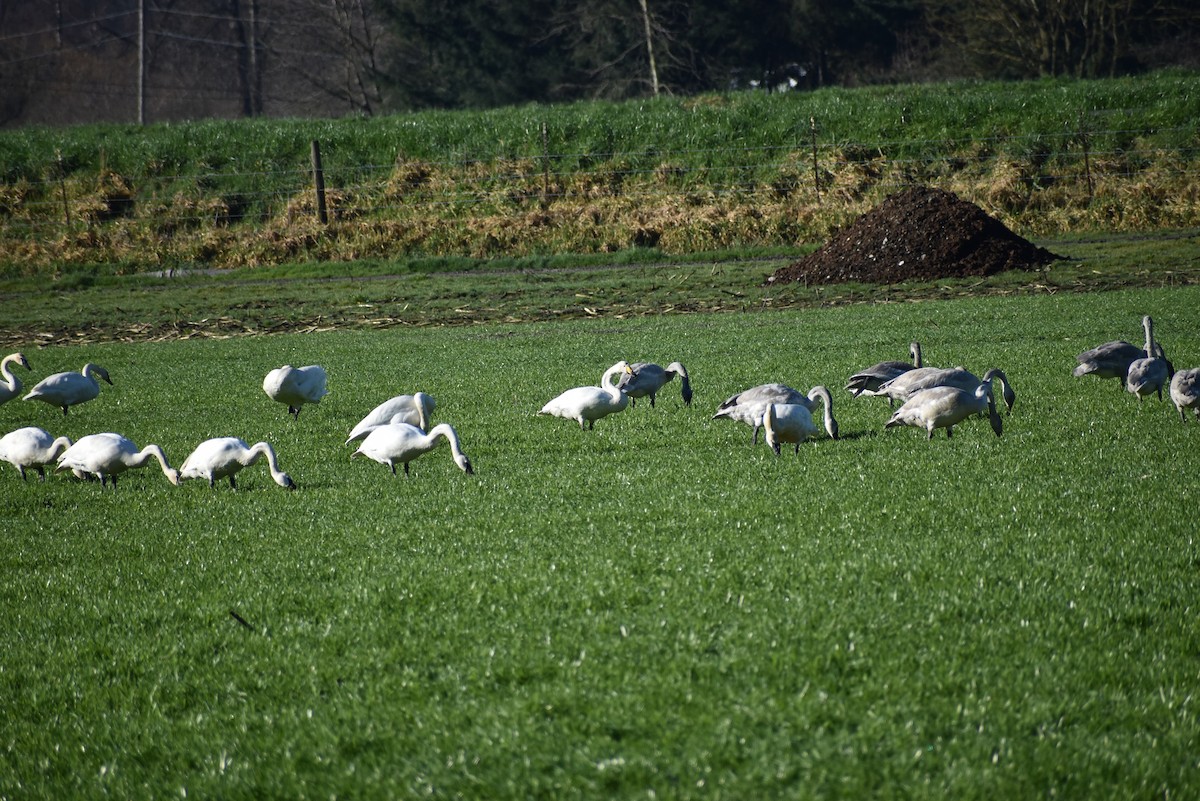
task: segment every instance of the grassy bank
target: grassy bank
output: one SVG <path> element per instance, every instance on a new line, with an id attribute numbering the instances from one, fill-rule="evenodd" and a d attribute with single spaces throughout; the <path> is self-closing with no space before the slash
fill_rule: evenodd
<path id="1" fill-rule="evenodd" d="M 815 244 L 899 187 L 923 182 L 956 191 L 1029 237 L 1084 230 L 1140 230 L 1197 225 L 1199 78 L 1182 72 L 1106 81 L 1052 81 L 831 89 L 792 95 L 745 94 L 447 113 L 430 112 L 373 119 L 306 121 L 265 120 L 0 132 L 0 264 L 7 275 L 47 275 L 67 264 L 120 272 L 194 265 L 226 266 L 371 259 L 522 256 L 558 253 L 605 253 L 645 247 L 670 254 L 737 248 L 792 247 Z M 309 147 L 321 143 L 330 222 L 316 222 Z"/>

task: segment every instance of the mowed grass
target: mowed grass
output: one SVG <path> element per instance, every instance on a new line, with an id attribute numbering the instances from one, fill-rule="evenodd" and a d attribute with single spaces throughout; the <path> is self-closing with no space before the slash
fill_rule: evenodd
<path id="1" fill-rule="evenodd" d="M 1071 377 L 1075 353 L 1108 339 L 1140 340 L 1140 315 L 1149 312 L 1176 367 L 1200 366 L 1199 290 L 1195 287 L 849 306 L 843 308 L 470 327 L 356 331 L 31 350 L 32 380 L 93 361 L 108 367 L 116 384 L 69 414 L 18 400 L 0 407 L 3 431 L 31 424 L 74 437 L 111 429 L 163 447 L 176 466 L 201 439 L 225 434 L 272 442 L 300 490 L 280 491 L 260 464 L 243 472 L 236 492 L 194 481 L 172 488 L 155 466 L 124 476 L 116 492 L 57 475 L 43 484 L 0 468 L 4 539 L 0 609 L 0 797 L 469 798 L 1185 798 L 1200 795 L 1196 704 L 1200 562 L 1195 536 L 1197 426 L 1155 399 L 1140 404 L 1109 382 Z M 882 359 L 902 358 L 911 339 L 922 341 L 929 364 L 1005 368 L 1019 395 L 999 440 L 982 419 L 964 423 L 950 440 L 909 429 L 883 431 L 888 405 L 841 391 L 848 374 Z M 437 397 L 435 421 L 455 424 L 478 474 L 459 473 L 444 446 L 414 463 L 409 479 L 350 455 L 344 434 L 377 401 L 419 388 Z M 843 440 L 817 439 L 777 458 L 742 425 L 708 418 L 723 397 L 764 381 L 832 388 Z M 687 364 L 697 393 L 689 410 L 669 384 L 653 410 L 644 402 L 583 432 L 572 422 L 535 415 L 544 402 L 568 387 L 593 383 L 620 358 Z M 260 391 L 264 373 L 282 363 L 325 365 L 332 394 L 293 421 Z"/>

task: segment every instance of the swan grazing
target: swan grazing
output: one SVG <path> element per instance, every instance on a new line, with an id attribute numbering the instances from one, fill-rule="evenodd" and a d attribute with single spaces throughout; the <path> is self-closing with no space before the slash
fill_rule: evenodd
<path id="1" fill-rule="evenodd" d="M 923 368 L 921 345 L 915 341 L 910 343 L 909 351 L 914 363 L 895 361 L 881 362 L 851 376 L 845 388 L 855 397 L 862 395 L 871 396 L 876 396 L 881 385 L 915 368 Z M 894 405 L 894 401 L 889 395 L 888 399 L 889 405 Z"/>
<path id="2" fill-rule="evenodd" d="M 181 479 L 204 478 L 211 488 L 217 479 L 228 478 L 230 487 L 236 490 L 235 476 L 241 470 L 254 464 L 262 457 L 266 457 L 272 478 L 279 486 L 291 490 L 295 490 L 295 484 L 288 474 L 280 469 L 275 451 L 267 442 L 259 442 L 249 447 L 244 440 L 233 437 L 207 439 L 196 447 L 181 465 L 179 472 Z"/>
<path id="3" fill-rule="evenodd" d="M 1181 420 L 1186 421 L 1185 409 L 1190 408 L 1200 421 L 1200 368 L 1194 368 L 1177 371 L 1170 382 L 1170 396 L 1181 416 Z"/>
<path id="4" fill-rule="evenodd" d="M 26 479 L 26 469 L 31 468 L 37 471 L 42 480 L 45 480 L 44 466 L 54 463 L 58 456 L 72 445 L 71 440 L 66 437 L 55 438 L 41 428 L 35 427 L 24 427 L 11 432 L 0 438 L 0 460 L 7 461 L 17 469 L 22 479 Z"/>
<path id="5" fill-rule="evenodd" d="M 826 423 L 827 431 L 832 417 L 832 398 L 824 387 L 820 386 L 813 387 L 807 395 L 783 384 L 773 383 L 753 387 L 730 397 L 720 404 L 712 419 L 723 418 L 745 423 L 753 428 L 753 444 L 757 444 L 758 433 L 763 424 L 765 409 L 768 404 L 791 404 L 803 406 L 811 411 L 815 408 L 818 401 L 824 401 L 828 395 Z"/>
<path id="6" fill-rule="evenodd" d="M 679 374 L 681 381 L 681 395 L 686 406 L 690 406 L 693 394 L 687 369 L 678 361 L 669 364 L 667 368 L 653 363 L 630 363 L 630 372 L 621 375 L 618 385 L 630 398 L 632 406 L 636 407 L 637 399 L 649 395 L 651 408 L 655 406 L 656 395 L 664 385 Z"/>
<path id="7" fill-rule="evenodd" d="M 468 475 L 474 472 L 470 460 L 463 452 L 457 432 L 451 425 L 443 423 L 436 426 L 427 434 L 415 426 L 405 423 L 390 423 L 375 427 L 369 432 L 351 458 L 362 455 L 389 466 L 395 476 L 397 463 L 402 463 L 405 475 L 409 475 L 409 462 L 434 449 L 438 440 L 443 438 L 449 442 L 455 464 Z"/>
<path id="8" fill-rule="evenodd" d="M 1006 374 L 998 368 L 989 369 L 981 379 L 962 367 L 954 368 L 915 368 L 880 386 L 878 394 L 886 395 L 896 401 L 905 402 L 918 392 L 937 387 L 954 387 L 971 393 L 985 381 L 996 379 L 1000 381 L 1002 388 L 1002 396 L 1009 413 L 1015 402 L 1015 393 Z"/>
<path id="9" fill-rule="evenodd" d="M 115 490 L 118 475 L 130 469 L 137 469 L 146 465 L 152 458 L 158 461 L 164 474 L 172 484 L 178 486 L 180 482 L 179 472 L 171 467 L 160 446 L 151 444 L 140 450 L 130 439 L 115 433 L 101 433 L 86 436 L 77 441 L 58 457 L 56 472 L 71 470 L 78 476 L 98 476 L 103 487 L 110 479 Z"/>
<path id="10" fill-rule="evenodd" d="M 424 431 L 428 430 L 430 416 L 436 405 L 435 399 L 423 392 L 418 392 L 412 395 L 399 395 L 381 403 L 363 418 L 350 432 L 346 444 L 361 440 L 374 428 L 380 425 L 403 422 L 416 426 Z"/>
<path id="11" fill-rule="evenodd" d="M 88 362 L 79 372 L 64 372 L 51 375 L 38 382 L 23 399 L 26 400 L 39 400 L 54 406 L 61 407 L 65 416 L 70 406 L 77 405 L 96 398 L 99 394 L 99 384 L 97 377 L 112 385 L 107 369 Z"/>
<path id="12" fill-rule="evenodd" d="M 620 361 L 606 370 L 601 379 L 600 386 L 578 387 L 566 391 L 544 405 L 538 414 L 547 414 L 578 421 L 581 428 L 593 429 L 595 421 L 613 413 L 623 411 L 629 403 L 629 396 L 610 380 L 619 373 L 630 373 L 632 368 L 624 361 Z"/>
<path id="13" fill-rule="evenodd" d="M 795 453 L 799 453 L 799 445 L 819 431 L 809 407 L 799 404 L 766 404 L 763 416 L 766 443 L 779 455 L 781 442 L 794 443 Z M 817 394 L 825 403 L 825 427 L 832 439 L 838 439 L 838 426 L 832 414 L 831 397 L 825 387 L 814 387 L 811 394 Z"/>
<path id="14" fill-rule="evenodd" d="M 1091 374 L 1101 378 L 1118 378 L 1120 388 L 1125 386 L 1130 365 L 1136 360 L 1157 355 L 1165 359 L 1165 354 L 1151 350 L 1145 350 L 1123 340 L 1106 342 L 1077 355 L 1078 365 L 1073 372 L 1075 378 Z M 1147 340 L 1152 340 L 1152 318 L 1148 314 L 1141 319 Z"/>
<path id="15" fill-rule="evenodd" d="M 1140 400 L 1156 391 L 1161 402 L 1163 387 L 1171 380 L 1173 371 L 1162 353 L 1161 347 L 1155 342 L 1153 335 L 1153 325 L 1150 317 L 1146 315 L 1143 319 L 1146 338 L 1143 357 L 1136 359 L 1128 365 L 1125 383 L 1126 389 Z"/>
<path id="16" fill-rule="evenodd" d="M 3 377 L 3 382 L 0 382 L 0 404 L 5 403 L 20 394 L 23 386 L 22 382 L 14 375 L 9 367 L 10 363 L 16 363 L 28 370 L 31 369 L 25 356 L 18 352 L 9 355 L 0 360 L 0 373 Z"/>
<path id="17" fill-rule="evenodd" d="M 1002 434 L 1002 422 L 996 409 L 992 388 L 991 379 L 986 379 L 971 391 L 955 387 L 941 386 L 918 391 L 896 411 L 884 428 L 906 425 L 926 429 L 930 440 L 936 428 L 945 428 L 949 439 L 952 435 L 952 427 L 971 416 L 987 411 L 993 429 L 998 437 Z"/>
<path id="18" fill-rule="evenodd" d="M 328 393 L 326 386 L 326 372 L 321 366 L 313 365 L 296 368 L 286 365 L 270 371 L 264 379 L 263 390 L 271 399 L 288 405 L 288 411 L 296 420 L 303 405 L 307 403 L 316 404 Z"/>

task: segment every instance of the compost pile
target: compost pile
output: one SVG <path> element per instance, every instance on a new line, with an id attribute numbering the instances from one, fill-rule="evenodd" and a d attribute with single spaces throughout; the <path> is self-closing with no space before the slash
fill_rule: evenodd
<path id="1" fill-rule="evenodd" d="M 1062 258 L 1021 238 L 977 206 L 947 191 L 918 186 L 892 195 L 847 228 L 836 233 L 831 241 L 805 258 L 779 269 L 767 280 L 778 283 L 799 281 L 814 284 L 853 282 L 884 284 L 904 281 L 992 275 L 1007 270 L 1030 270 Z"/>

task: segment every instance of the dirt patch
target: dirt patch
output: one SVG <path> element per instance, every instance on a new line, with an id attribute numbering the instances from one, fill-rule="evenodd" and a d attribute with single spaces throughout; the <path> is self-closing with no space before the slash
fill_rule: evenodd
<path id="1" fill-rule="evenodd" d="M 801 281 L 811 285 L 851 282 L 887 284 L 905 281 L 990 275 L 1009 270 L 1030 270 L 1063 258 L 1027 241 L 975 205 L 947 191 L 918 186 L 892 195 L 809 256 L 777 270 L 767 281 L 779 283 Z"/>

